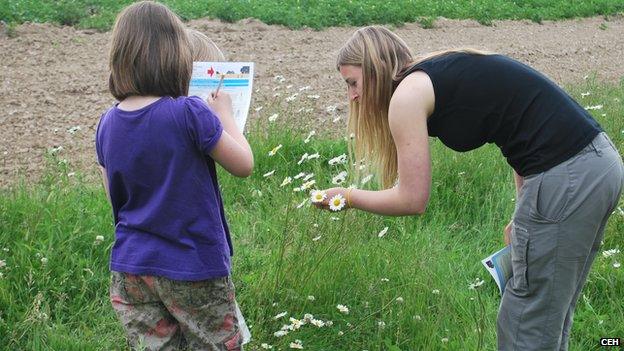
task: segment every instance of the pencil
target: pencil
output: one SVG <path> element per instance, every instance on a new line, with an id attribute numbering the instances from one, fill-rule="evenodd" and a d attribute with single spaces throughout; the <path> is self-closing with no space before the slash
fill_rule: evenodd
<path id="1" fill-rule="evenodd" d="M 224 80 L 224 74 L 221 74 L 220 80 L 217 87 L 215 92 L 214 95 L 216 97 L 221 87 Z"/>

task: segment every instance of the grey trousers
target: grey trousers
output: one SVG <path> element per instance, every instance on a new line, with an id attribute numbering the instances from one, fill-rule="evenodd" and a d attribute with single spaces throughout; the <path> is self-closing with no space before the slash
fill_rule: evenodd
<path id="1" fill-rule="evenodd" d="M 567 350 L 575 306 L 602 240 L 606 223 L 617 204 L 624 184 L 624 166 L 620 155 L 606 133 L 601 133 L 579 153 L 566 161 L 542 173 L 526 177 L 516 204 L 511 235 L 512 277 L 506 285 L 499 311 L 497 324 L 498 350 Z"/>

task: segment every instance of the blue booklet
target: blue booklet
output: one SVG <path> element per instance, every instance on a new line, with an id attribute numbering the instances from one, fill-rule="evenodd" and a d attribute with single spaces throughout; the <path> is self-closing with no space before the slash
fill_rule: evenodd
<path id="1" fill-rule="evenodd" d="M 507 282 L 512 275 L 511 254 L 510 247 L 509 245 L 482 260 L 482 263 L 494 279 L 499 288 L 501 295 L 503 294 L 505 286 Z"/>

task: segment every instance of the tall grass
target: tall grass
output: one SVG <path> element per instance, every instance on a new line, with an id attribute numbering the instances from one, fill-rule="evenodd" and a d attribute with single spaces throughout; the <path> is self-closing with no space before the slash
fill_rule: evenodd
<path id="1" fill-rule="evenodd" d="M 527 19 L 537 22 L 544 20 L 552 20 L 599 15 L 611 15 L 624 11 L 624 4 L 619 0 L 595 0 L 591 1 L 575 0 L 527 0 L 517 1 L 495 0 L 459 1 L 449 0 L 406 0 L 381 2 L 374 0 L 342 1 L 315 1 L 293 0 L 280 1 L 270 0 L 209 0 L 201 1 L 163 0 L 169 6 L 185 19 L 193 19 L 203 17 L 219 18 L 226 21 L 236 21 L 244 18 L 253 17 L 269 24 L 279 24 L 294 28 L 306 27 L 317 28 L 351 25 L 358 26 L 376 23 L 385 24 L 399 24 L 418 21 L 426 27 L 433 23 L 433 19 L 439 16 L 457 19 L 475 19 L 484 24 L 490 25 L 493 20 L 506 19 Z M 77 25 L 81 27 L 108 30 L 111 26 L 117 13 L 133 1 L 129 0 L 116 1 L 110 0 L 70 0 L 48 1 L 22 0 L 0 0 L 0 19 L 10 23 L 27 21 L 40 22 L 54 22 L 66 25 Z"/>
<path id="2" fill-rule="evenodd" d="M 267 128 L 251 125 L 249 137 L 255 153 L 257 167 L 252 177 L 242 180 L 220 173 L 222 190 L 235 247 L 233 270 L 238 300 L 254 335 L 250 350 L 258 350 L 263 342 L 283 351 L 298 338 L 306 350 L 459 350 L 494 349 L 496 344 L 495 323 L 500 296 L 496 286 L 481 265 L 480 260 L 502 246 L 502 227 L 508 222 L 514 206 L 511 171 L 496 148 L 489 146 L 464 154 L 454 153 L 432 139 L 433 181 L 431 200 L 427 213 L 419 217 L 382 217 L 355 211 L 332 213 L 297 205 L 307 198 L 307 193 L 292 191 L 302 183 L 301 178 L 281 188 L 284 177 L 313 172 L 317 188 L 331 187 L 331 178 L 346 166 L 330 166 L 326 161 L 347 151 L 345 141 L 312 137 L 309 143 L 303 142 L 308 130 L 284 130 L 272 123 Z M 108 302 L 108 259 L 114 236 L 110 209 L 101 186 L 84 181 L 80 174 L 72 175 L 71 166 L 59 155 L 51 156 L 47 174 L 37 185 L 17 185 L 0 193 L 0 277 L 0 350 L 125 350 L 124 335 Z M 599 336 L 621 337 L 624 333 L 624 268 L 614 268 L 614 263 L 624 261 L 621 253 L 608 257 L 598 256 L 576 311 L 571 350 L 597 350 Z M 584 106 L 604 105 L 592 111 L 620 149 L 624 151 L 624 85 L 606 86 L 589 81 L 571 90 Z M 624 249 L 624 212 L 616 210 L 607 228 L 603 249 Z M 273 335 L 293 318 L 301 320 L 307 312 L 323 322 L 332 321 L 331 326 L 316 327 L 309 323 L 281 338 Z M 297 164 L 303 154 L 319 153 L 320 157 Z M 468 287 L 479 277 L 486 283 L 475 290 Z M 267 155 L 278 143 L 284 146 L 273 156 Z M 349 314 L 340 312 L 336 305 L 347 305 Z M 379 238 L 378 233 L 387 226 L 387 234 Z M 295 112 L 281 111 L 282 118 Z M 274 319 L 282 311 L 286 316 Z M 273 176 L 262 176 L 274 170 Z"/>

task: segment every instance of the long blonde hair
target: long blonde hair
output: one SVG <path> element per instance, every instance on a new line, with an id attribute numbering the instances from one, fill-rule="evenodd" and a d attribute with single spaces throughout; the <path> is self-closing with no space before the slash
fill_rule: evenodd
<path id="1" fill-rule="evenodd" d="M 472 49 L 456 49 L 434 52 L 415 58 L 406 44 L 401 38 L 389 30 L 381 26 L 369 26 L 358 29 L 339 51 L 336 63 L 337 69 L 345 65 L 357 66 L 362 68 L 362 93 L 358 101 L 350 101 L 348 124 L 348 133 L 354 136 L 349 145 L 349 152 L 353 161 L 363 162 L 375 172 L 382 188 L 389 188 L 395 184 L 398 174 L 398 162 L 395 144 L 390 131 L 388 116 L 388 111 L 395 83 L 403 78 L 406 69 L 423 61 L 434 57 L 454 52 L 464 52 L 478 54 L 486 54 L 484 52 Z M 355 172 L 359 179 L 359 167 L 355 167 Z"/>

